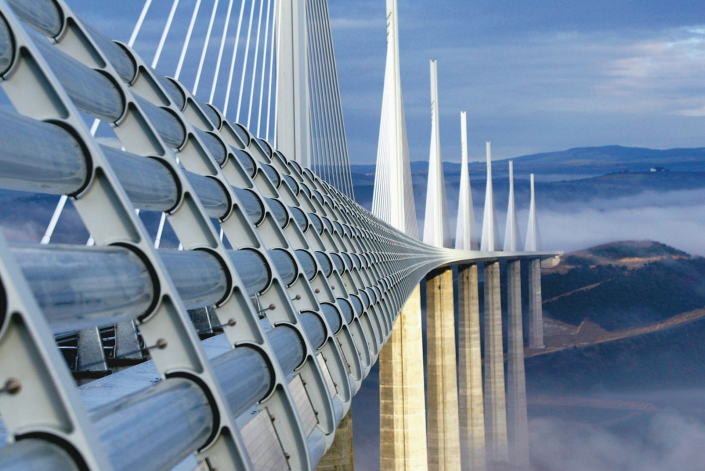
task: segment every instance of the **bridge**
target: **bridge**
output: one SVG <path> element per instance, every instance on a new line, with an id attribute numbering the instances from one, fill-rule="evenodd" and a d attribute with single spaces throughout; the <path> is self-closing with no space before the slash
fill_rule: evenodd
<path id="1" fill-rule="evenodd" d="M 481 239 L 476 233 L 467 164 L 467 137 L 463 137 L 463 172 L 455 248 L 451 243 L 440 147 L 436 62 L 431 62 L 432 132 L 424 239 L 418 240 L 399 72 L 397 1 L 387 0 L 388 49 L 373 212 L 355 203 L 326 0 L 274 0 L 250 2 L 249 23 L 235 119 L 228 119 L 240 31 L 246 11 L 242 0 L 223 108 L 213 105 L 233 4 L 230 0 L 209 101 L 196 96 L 218 5 L 214 2 L 193 88 L 178 80 L 201 3 L 196 1 L 176 72 L 168 79 L 157 67 L 179 4 L 174 0 L 153 60 L 148 64 L 132 48 L 152 2 L 147 0 L 129 43 L 115 42 L 77 15 L 65 0 L 0 0 L 0 83 L 14 110 L 0 109 L 0 188 L 60 197 L 41 244 L 19 244 L 0 239 L 0 415 L 9 443 L 0 449 L 1 470 L 168 470 L 177 466 L 213 470 L 350 469 L 350 403 L 375 363 L 380 362 L 382 469 L 485 469 L 486 463 L 501 462 L 528 468 L 520 264 L 529 265 L 530 346 L 542 347 L 540 266 L 557 261 L 557 253 L 541 252 L 533 188 L 526 244 L 521 245 L 512 187 L 503 247 L 500 242 L 493 198 L 490 143 L 487 147 L 487 185 Z M 90 236 L 84 245 L 55 244 L 50 241 L 69 200 Z M 428 398 L 425 394 L 419 283 L 427 279 Z M 506 387 L 503 350 L 500 263 L 507 263 L 508 327 Z M 457 364 L 452 268 L 458 266 L 459 358 Z M 484 277 L 484 355 L 480 343 L 479 273 Z M 149 231 L 140 214 L 160 214 L 157 231 Z M 173 230 L 179 247 L 160 247 L 166 230 Z M 95 138 L 102 126 L 116 137 L 111 142 Z M 255 44 L 250 44 L 255 16 L 259 16 Z M 254 96 L 260 97 L 257 118 L 252 121 Z"/>

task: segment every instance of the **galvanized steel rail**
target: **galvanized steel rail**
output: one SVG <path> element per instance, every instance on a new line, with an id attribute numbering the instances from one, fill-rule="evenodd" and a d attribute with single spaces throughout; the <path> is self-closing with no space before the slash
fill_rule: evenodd
<path id="1" fill-rule="evenodd" d="M 0 470 L 167 470 L 192 453 L 215 470 L 314 469 L 333 439 L 335 430 L 379 354 L 407 297 L 428 271 L 443 265 L 511 258 L 534 258 L 550 254 L 455 251 L 430 247 L 386 225 L 337 190 L 237 124 L 227 122 L 217 109 L 196 99 L 183 85 L 156 72 L 127 46 L 113 42 L 73 13 L 63 0 L 0 0 L 0 83 L 17 111 L 0 111 L 0 188 L 70 196 L 96 246 L 10 245 L 0 238 L 0 414 L 13 443 L 0 449 Z M 52 334 L 134 320 L 162 381 L 88 413 Z M 209 358 L 186 310 L 214 305 L 229 348 L 214 358 Z M 135 210 L 165 211 L 185 251 L 156 250 Z M 124 150 L 99 145 L 89 132 L 83 113 L 111 124 Z M 222 230 L 232 248 L 226 248 L 217 231 Z"/>

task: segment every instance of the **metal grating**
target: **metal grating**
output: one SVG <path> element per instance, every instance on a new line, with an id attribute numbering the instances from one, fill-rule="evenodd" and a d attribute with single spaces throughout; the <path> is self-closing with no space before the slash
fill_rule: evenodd
<path id="1" fill-rule="evenodd" d="M 265 408 L 241 429 L 244 443 L 250 457 L 254 470 L 259 471 L 285 471 L 290 469 L 286 456 L 270 417 L 268 409 Z"/>
<path id="2" fill-rule="evenodd" d="M 348 374 L 351 374 L 351 366 L 348 360 L 344 350 L 343 346 L 340 341 L 336 338 L 341 354 L 342 357 L 346 367 Z"/>
<path id="3" fill-rule="evenodd" d="M 294 402 L 299 413 L 304 426 L 304 429 L 307 437 L 310 435 L 318 423 L 317 413 L 315 411 L 303 381 L 300 375 L 296 375 L 293 380 L 289 383 L 289 387 L 294 400 Z"/>
<path id="4" fill-rule="evenodd" d="M 317 356 L 317 360 L 322 371 L 325 382 L 332 397 L 337 394 L 337 387 L 332 377 L 328 368 L 327 361 L 325 357 L 320 353 Z"/>

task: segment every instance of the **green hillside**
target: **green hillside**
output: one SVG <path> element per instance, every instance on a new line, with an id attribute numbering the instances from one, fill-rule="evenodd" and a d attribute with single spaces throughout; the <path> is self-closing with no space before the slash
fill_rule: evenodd
<path id="1" fill-rule="evenodd" d="M 567 349 L 544 355 L 534 356 L 526 359 L 527 390 L 529 394 L 541 393 L 559 395 L 571 393 L 588 394 L 595 392 L 630 390 L 653 390 L 660 389 L 673 390 L 705 387 L 705 320 L 700 320 L 673 328 L 604 343 Z"/>
<path id="2" fill-rule="evenodd" d="M 607 244 L 567 255 L 558 267 L 543 272 L 542 289 L 544 297 L 544 314 L 547 320 L 546 345 L 554 345 L 543 352 L 533 352 L 526 360 L 527 388 L 531 394 L 548 394 L 557 395 L 612 391 L 693 388 L 705 388 L 705 257 L 692 257 L 679 250 L 657 242 L 631 241 Z M 566 325 L 562 332 L 554 328 Z M 583 333 L 577 326 L 590 330 Z"/>
<path id="3" fill-rule="evenodd" d="M 588 250 L 567 255 L 563 266 L 546 274 L 543 278 L 542 289 L 546 316 L 576 327 L 587 319 L 607 330 L 616 330 L 637 327 L 664 320 L 681 313 L 705 307 L 705 258 L 695 257 L 663 244 L 652 242 L 621 242 L 599 246 Z"/>

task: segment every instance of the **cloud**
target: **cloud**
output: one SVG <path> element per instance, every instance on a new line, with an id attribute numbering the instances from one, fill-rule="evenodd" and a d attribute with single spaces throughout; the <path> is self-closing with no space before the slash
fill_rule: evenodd
<path id="1" fill-rule="evenodd" d="M 650 419 L 639 433 L 617 433 L 599 426 L 570 423 L 555 419 L 535 419 L 530 422 L 530 431 L 532 463 L 534 471 L 593 471 L 597 470 L 614 471 L 701 471 L 705 460 L 705 425 L 691 417 L 686 417 L 672 412 L 659 414 Z"/>
<path id="2" fill-rule="evenodd" d="M 498 159 L 528 153 L 594 145 L 617 144 L 662 148 L 701 146 L 705 97 L 698 79 L 705 74 L 705 15 L 689 1 L 667 8 L 655 0 L 640 3 L 638 16 L 629 3 L 597 0 L 587 8 L 580 4 L 549 1 L 538 5 L 527 0 L 489 2 L 399 2 L 402 79 L 412 160 L 427 158 L 430 130 L 428 86 L 428 59 L 439 58 L 441 131 L 444 154 L 453 161 L 459 158 L 458 112 L 468 110 L 469 148 L 480 155 L 483 141 L 493 139 Z M 384 4 L 367 0 L 356 2 L 330 1 L 330 11 L 351 161 L 355 163 L 374 162 L 377 144 L 386 48 Z M 71 6 L 110 37 L 126 41 L 142 8 L 139 2 L 72 0 Z M 194 1 L 181 2 L 158 69 L 167 75 L 173 75 Z M 165 23 L 171 2 L 154 2 L 134 48 L 150 62 Z M 193 85 L 212 2 L 203 2 L 182 76 L 185 85 Z M 200 89 L 200 98 L 207 98 L 228 2 L 220 2 Z M 219 106 L 224 103 L 224 77 L 220 79 L 215 101 Z M 233 38 L 229 38 L 225 58 L 226 70 Z M 232 35 L 235 28 L 233 19 L 229 28 Z"/>
<path id="3" fill-rule="evenodd" d="M 333 31 L 337 31 L 347 29 L 355 30 L 368 29 L 377 29 L 377 30 L 386 28 L 384 17 L 364 19 L 344 18 L 339 18 L 331 18 L 331 27 Z"/>
<path id="4" fill-rule="evenodd" d="M 673 111 L 672 114 L 683 116 L 696 117 L 701 117 L 705 116 L 705 105 L 697 108 L 684 109 L 678 110 Z"/>
<path id="5" fill-rule="evenodd" d="M 618 240 L 656 240 L 697 255 L 705 256 L 705 240 L 699 235 L 705 233 L 705 191 L 677 191 L 666 193 L 645 193 L 637 196 L 607 200 L 600 199 L 577 205 L 571 205 L 557 209 L 539 209 L 539 220 L 544 249 L 572 251 Z M 519 214 L 521 224 L 527 218 L 525 210 Z M 502 215 L 498 215 L 499 220 L 503 221 Z"/>
<path id="6" fill-rule="evenodd" d="M 646 6 L 638 20 L 626 20 L 629 8 L 601 3 L 602 15 L 584 11 L 580 6 L 541 6 L 520 1 L 510 7 L 505 2 L 462 4 L 443 2 L 400 3 L 401 72 L 412 161 L 427 158 L 430 133 L 428 60 L 435 57 L 439 62 L 441 137 L 444 155 L 455 161 L 460 157 L 458 112 L 468 110 L 469 148 L 481 154 L 481 144 L 488 139 L 495 142 L 497 158 L 509 158 L 520 154 L 586 146 L 616 144 L 661 148 L 703 146 L 699 108 L 705 107 L 705 95 L 699 82 L 705 71 L 702 17 L 684 6 L 678 15 L 654 5 Z M 361 35 L 354 29 L 334 30 L 343 103 L 347 126 L 353 163 L 374 162 L 385 59 L 385 37 L 380 34 Z M 365 2 L 354 7 L 335 2 L 330 5 L 334 21 L 362 21 L 369 26 L 384 14 Z M 608 17 L 605 11 L 626 10 Z"/>

